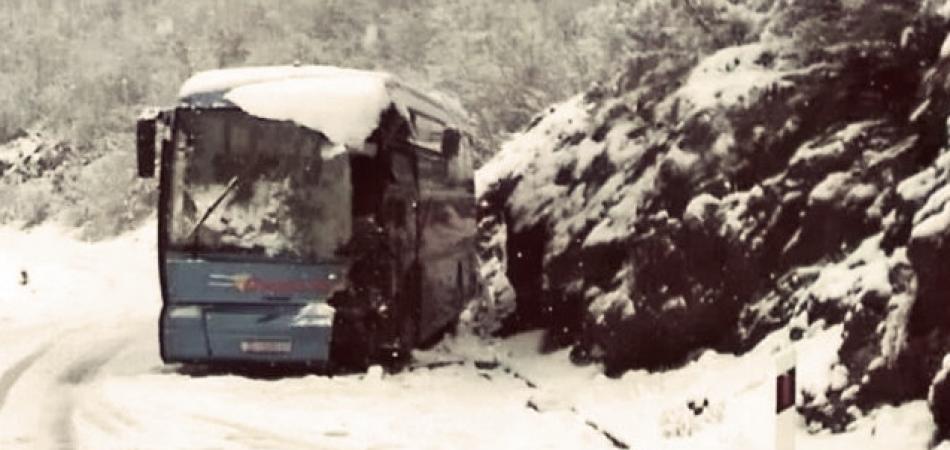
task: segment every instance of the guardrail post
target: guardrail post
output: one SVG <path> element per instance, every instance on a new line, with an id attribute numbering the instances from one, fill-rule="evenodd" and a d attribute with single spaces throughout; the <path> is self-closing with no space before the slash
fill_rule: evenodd
<path id="1" fill-rule="evenodd" d="M 796 412 L 795 408 L 796 400 L 796 353 L 793 347 L 779 354 L 776 359 L 775 386 L 776 399 L 775 420 L 775 450 L 794 450 L 795 446 L 796 422 L 795 418 Z"/>

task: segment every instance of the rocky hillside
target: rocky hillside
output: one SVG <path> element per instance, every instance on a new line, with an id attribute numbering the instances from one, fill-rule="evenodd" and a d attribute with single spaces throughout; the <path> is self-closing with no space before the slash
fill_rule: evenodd
<path id="1" fill-rule="evenodd" d="M 786 328 L 793 339 L 810 328 L 843 325 L 843 338 L 828 386 L 806 392 L 802 413 L 817 426 L 841 430 L 857 416 L 882 404 L 929 397 L 940 429 L 950 431 L 950 363 L 941 363 L 950 348 L 950 310 L 947 306 L 950 275 L 950 153 L 946 121 L 950 112 L 950 43 L 945 44 L 948 23 L 938 14 L 918 14 L 876 38 L 844 39 L 818 46 L 802 45 L 802 40 L 763 33 L 758 40 L 722 49 L 698 61 L 665 59 L 650 54 L 633 60 L 612 85 L 599 86 L 542 112 L 480 171 L 482 251 L 490 293 L 474 312 L 490 331 L 503 333 L 535 326 L 548 327 L 553 345 L 571 344 L 576 361 L 601 361 L 610 375 L 637 368 L 662 369 L 680 365 L 704 348 L 743 353 L 769 333 Z"/>

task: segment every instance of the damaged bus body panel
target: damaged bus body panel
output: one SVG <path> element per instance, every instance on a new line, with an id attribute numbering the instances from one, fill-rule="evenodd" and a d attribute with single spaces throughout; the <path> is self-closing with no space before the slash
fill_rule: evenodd
<path id="1" fill-rule="evenodd" d="M 434 338 L 456 320 L 465 303 L 477 290 L 474 244 L 475 225 L 472 156 L 457 115 L 387 74 L 319 66 L 228 69 L 198 74 L 183 85 L 176 108 L 141 118 L 138 127 L 139 173 L 150 177 L 157 136 L 160 140 L 159 252 L 163 305 L 160 321 L 161 354 L 165 362 L 287 362 L 311 364 L 334 363 L 360 366 L 407 355 L 411 349 Z"/>

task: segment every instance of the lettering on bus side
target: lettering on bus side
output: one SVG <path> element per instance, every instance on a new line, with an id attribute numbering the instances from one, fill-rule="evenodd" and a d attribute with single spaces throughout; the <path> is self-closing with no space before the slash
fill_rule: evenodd
<path id="1" fill-rule="evenodd" d="M 292 280 L 280 279 L 266 279 L 247 274 L 223 275 L 210 273 L 208 285 L 212 287 L 220 287 L 231 288 L 242 293 L 262 293 L 285 294 L 332 291 L 341 287 L 342 281 L 335 279 L 321 279 L 317 278 Z"/>

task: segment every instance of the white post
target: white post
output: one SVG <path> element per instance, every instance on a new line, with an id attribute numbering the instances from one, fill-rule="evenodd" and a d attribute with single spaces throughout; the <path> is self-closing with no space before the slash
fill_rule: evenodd
<path id="1" fill-rule="evenodd" d="M 795 450 L 795 428 L 796 378 L 795 374 L 796 356 L 794 348 L 789 348 L 778 355 L 776 359 L 775 386 L 775 412 L 776 416 L 775 431 L 775 450 Z"/>

